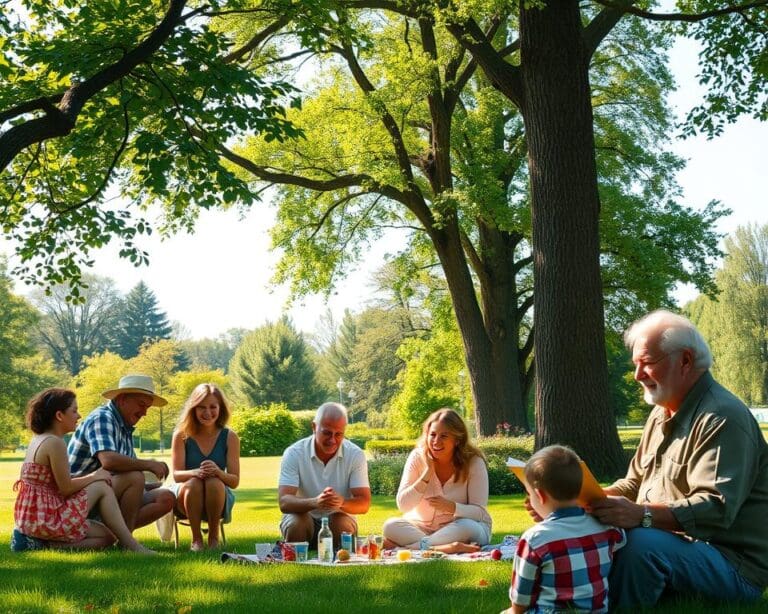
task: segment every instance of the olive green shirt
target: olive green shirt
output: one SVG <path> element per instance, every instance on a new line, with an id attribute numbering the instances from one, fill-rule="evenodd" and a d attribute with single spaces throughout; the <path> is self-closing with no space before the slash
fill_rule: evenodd
<path id="1" fill-rule="evenodd" d="M 716 382 L 707 370 L 689 392 L 679 410 L 671 418 L 663 407 L 655 406 L 647 420 L 640 443 L 628 469 L 627 476 L 611 485 L 617 493 L 639 503 L 662 503 L 668 506 L 687 536 L 708 542 L 719 550 L 745 578 L 760 588 L 768 587 L 768 446 L 756 421 L 744 403 Z"/>

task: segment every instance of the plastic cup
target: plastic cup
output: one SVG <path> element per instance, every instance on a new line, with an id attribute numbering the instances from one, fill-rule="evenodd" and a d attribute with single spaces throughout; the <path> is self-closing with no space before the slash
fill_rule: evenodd
<path id="1" fill-rule="evenodd" d="M 382 553 L 383 539 L 381 535 L 370 535 L 368 539 L 368 560 L 378 560 L 382 558 Z"/>
<path id="2" fill-rule="evenodd" d="M 296 562 L 306 562 L 308 558 L 308 550 L 309 544 L 306 540 L 302 542 L 290 542 L 294 549 L 296 557 Z"/>
<path id="3" fill-rule="evenodd" d="M 368 538 L 363 536 L 359 536 L 355 538 L 355 554 L 362 556 L 367 556 L 368 552 Z"/>

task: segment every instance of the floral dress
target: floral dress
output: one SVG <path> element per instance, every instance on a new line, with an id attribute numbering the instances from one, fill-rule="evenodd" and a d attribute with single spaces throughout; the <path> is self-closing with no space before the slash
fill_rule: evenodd
<path id="1" fill-rule="evenodd" d="M 18 492 L 14 510 L 15 523 L 17 528 L 26 535 L 46 540 L 74 542 L 84 539 L 88 529 L 87 512 L 87 493 L 83 488 L 66 498 L 61 495 L 55 482 L 50 466 L 44 465 L 34 462 L 25 462 L 22 466 L 20 479 L 14 484 L 14 491 Z"/>

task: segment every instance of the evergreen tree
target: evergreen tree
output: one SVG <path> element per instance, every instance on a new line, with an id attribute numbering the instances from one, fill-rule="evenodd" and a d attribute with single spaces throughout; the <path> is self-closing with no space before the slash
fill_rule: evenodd
<path id="1" fill-rule="evenodd" d="M 234 401 L 250 407 L 272 403 L 283 403 L 291 409 L 310 409 L 325 398 L 325 393 L 317 383 L 315 366 L 310 355 L 312 350 L 301 334 L 296 331 L 290 321 L 285 317 L 277 322 L 267 324 L 247 335 L 237 349 L 230 364 L 229 372 Z"/>
<path id="2" fill-rule="evenodd" d="M 124 358 L 131 358 L 138 355 L 141 347 L 146 343 L 170 338 L 172 328 L 165 313 L 159 309 L 157 300 L 155 295 L 142 280 L 132 289 L 122 302 L 116 324 L 115 349 Z"/>

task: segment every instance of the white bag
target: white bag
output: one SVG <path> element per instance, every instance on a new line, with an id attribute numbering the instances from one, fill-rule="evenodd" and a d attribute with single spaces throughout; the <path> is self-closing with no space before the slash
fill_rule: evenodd
<path id="1" fill-rule="evenodd" d="M 168 542 L 172 540 L 174 535 L 174 529 L 175 521 L 173 508 L 171 511 L 156 520 L 156 525 L 161 541 Z"/>

